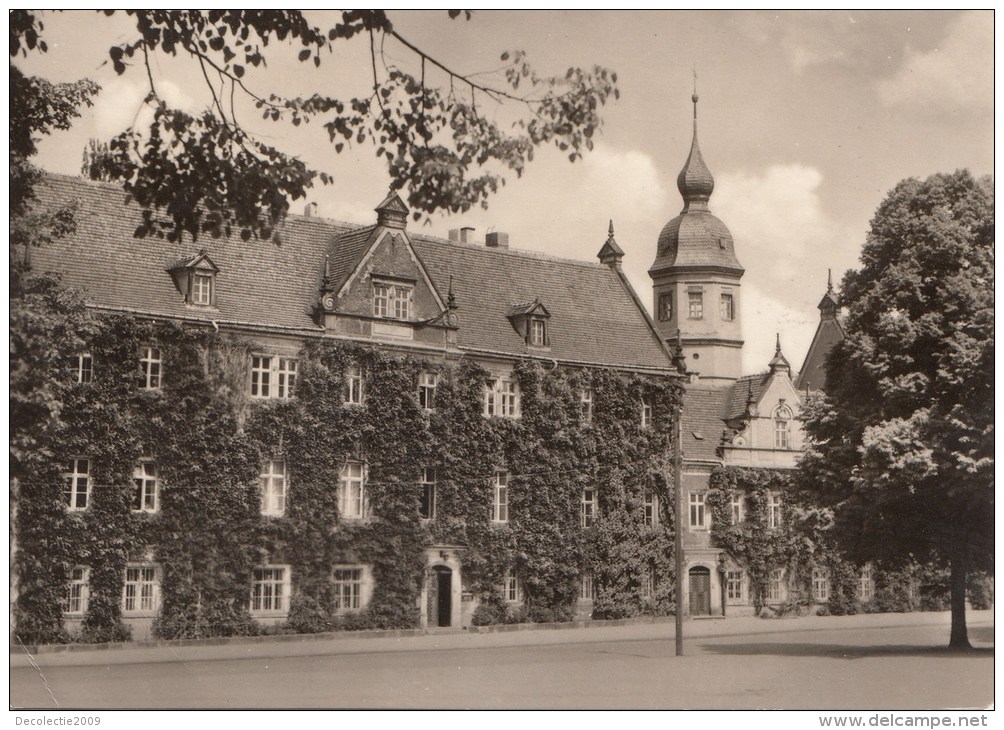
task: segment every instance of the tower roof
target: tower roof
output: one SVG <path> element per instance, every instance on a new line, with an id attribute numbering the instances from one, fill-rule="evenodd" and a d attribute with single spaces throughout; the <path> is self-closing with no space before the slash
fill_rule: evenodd
<path id="1" fill-rule="evenodd" d="M 698 143 L 697 126 L 697 107 L 698 97 L 696 93 L 692 97 L 694 108 L 694 129 L 690 153 L 677 179 L 678 188 L 685 203 L 681 214 L 666 224 L 659 235 L 656 260 L 650 269 L 650 274 L 676 267 L 709 267 L 743 273 L 744 269 L 736 257 L 733 238 L 726 225 L 709 211 L 708 202 L 714 188 L 714 179 L 702 156 Z"/>

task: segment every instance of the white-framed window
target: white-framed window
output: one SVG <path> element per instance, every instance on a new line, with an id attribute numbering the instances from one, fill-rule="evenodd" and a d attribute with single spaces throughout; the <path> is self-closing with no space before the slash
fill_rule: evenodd
<path id="1" fill-rule="evenodd" d="M 64 614 L 81 615 L 87 611 L 87 607 L 89 595 L 89 567 L 79 565 L 71 567 L 67 587 L 67 592 L 64 598 L 62 609 Z"/>
<path id="2" fill-rule="evenodd" d="M 433 411 L 435 408 L 435 396 L 438 383 L 438 374 L 429 372 L 421 372 L 419 376 L 418 390 L 419 404 L 420 408 L 426 411 Z"/>
<path id="3" fill-rule="evenodd" d="M 484 394 L 485 398 L 484 402 L 483 415 L 490 417 L 519 418 L 520 414 L 520 393 L 518 384 L 506 378 L 498 378 L 496 379 L 489 379 L 486 383 Z"/>
<path id="4" fill-rule="evenodd" d="M 126 614 L 149 613 L 155 612 L 159 607 L 160 580 L 158 566 L 151 564 L 128 565 L 125 570 L 125 578 L 123 590 L 123 610 Z"/>
<path id="5" fill-rule="evenodd" d="M 333 609 L 338 613 L 343 613 L 357 611 L 363 607 L 363 589 L 364 567 L 355 565 L 338 565 L 333 568 L 332 576 L 333 590 Z"/>
<path id="6" fill-rule="evenodd" d="M 733 321 L 735 317 L 734 306 L 734 298 L 732 293 L 722 293 L 720 297 L 720 313 L 722 321 Z"/>
<path id="7" fill-rule="evenodd" d="M 436 513 L 436 473 L 434 467 L 427 467 L 422 470 L 420 485 L 421 489 L 420 518 L 429 520 L 435 519 Z"/>
<path id="8" fill-rule="evenodd" d="M 530 318 L 528 324 L 528 345 L 542 347 L 547 346 L 546 320 L 540 318 Z"/>
<path id="9" fill-rule="evenodd" d="M 294 390 L 297 376 L 297 360 L 289 358 L 277 357 L 277 364 L 276 397 L 283 399 L 287 399 L 293 397 Z"/>
<path id="10" fill-rule="evenodd" d="M 786 406 L 781 406 L 775 411 L 774 418 L 774 441 L 775 449 L 790 449 L 790 427 L 792 416 L 791 410 Z"/>
<path id="11" fill-rule="evenodd" d="M 658 506 L 658 496 L 653 490 L 645 491 L 643 504 L 644 512 L 644 525 L 649 526 L 653 526 L 657 525 L 659 521 Z"/>
<path id="12" fill-rule="evenodd" d="M 592 419 L 593 403 L 593 389 L 588 387 L 580 390 L 580 417 L 582 422 L 587 423 L 591 423 Z"/>
<path id="13" fill-rule="evenodd" d="M 267 398 L 272 397 L 272 384 L 271 380 L 272 372 L 272 357 L 260 355 L 251 355 L 251 370 L 250 393 L 251 397 Z"/>
<path id="14" fill-rule="evenodd" d="M 580 506 L 580 522 L 582 528 L 588 528 L 595 524 L 598 512 L 597 493 L 595 489 L 591 488 L 587 488 L 582 491 Z"/>
<path id="15" fill-rule="evenodd" d="M 339 509 L 342 519 L 361 519 L 365 517 L 366 511 L 365 476 L 365 464 L 358 462 L 348 462 L 341 468 L 339 484 Z"/>
<path id="16" fill-rule="evenodd" d="M 91 462 L 89 458 L 75 457 L 69 461 L 67 471 L 63 474 L 65 483 L 64 496 L 65 504 L 70 511 L 82 511 L 87 509 L 92 485 L 90 476 Z"/>
<path id="17" fill-rule="evenodd" d="M 87 352 L 82 352 L 75 355 L 70 358 L 70 364 L 71 376 L 75 383 L 84 384 L 92 382 L 93 376 L 93 359 L 91 353 Z"/>
<path id="18" fill-rule="evenodd" d="M 510 478 L 509 472 L 505 470 L 497 470 L 494 476 L 492 509 L 491 518 L 492 522 L 499 523 L 508 523 L 508 490 Z"/>
<path id="19" fill-rule="evenodd" d="M 287 481 L 287 469 L 285 459 L 280 458 L 265 460 L 260 476 L 261 494 L 261 511 L 262 515 L 279 516 L 284 514 L 288 482 Z"/>
<path id="20" fill-rule="evenodd" d="M 812 593 L 814 601 L 823 602 L 828 601 L 829 595 L 829 580 L 828 573 L 825 569 L 816 567 L 812 571 Z"/>
<path id="21" fill-rule="evenodd" d="M 657 584 L 657 578 L 654 566 L 649 566 L 644 572 L 641 577 L 641 598 L 650 599 L 655 595 Z"/>
<path id="22" fill-rule="evenodd" d="M 768 528 L 779 528 L 782 524 L 782 499 L 780 494 L 770 492 L 768 500 Z"/>
<path id="23" fill-rule="evenodd" d="M 410 319 L 413 286 L 409 285 L 385 282 L 373 282 L 373 312 L 375 317 L 390 318 L 404 320 Z"/>
<path id="24" fill-rule="evenodd" d="M 595 600 L 596 596 L 596 589 L 594 575 L 590 570 L 581 574 L 580 581 L 580 590 L 579 599 L 584 600 Z"/>
<path id="25" fill-rule="evenodd" d="M 867 565 L 860 571 L 859 586 L 858 594 L 861 601 L 869 601 L 874 597 L 875 589 L 875 584 L 872 567 L 871 565 Z"/>
<path id="26" fill-rule="evenodd" d="M 703 319 L 703 293 L 698 291 L 690 291 L 688 294 L 688 319 Z"/>
<path id="27" fill-rule="evenodd" d="M 517 574 L 512 571 L 506 571 L 503 580 L 503 594 L 507 603 L 515 603 L 522 602 L 523 598 L 521 583 Z"/>
<path id="28" fill-rule="evenodd" d="M 734 603 L 742 603 L 745 599 L 745 575 L 743 570 L 730 570 L 726 572 L 726 589 L 727 601 Z"/>
<path id="29" fill-rule="evenodd" d="M 660 295 L 658 301 L 658 317 L 660 321 L 668 321 L 672 319 L 673 315 L 673 292 L 667 292 Z"/>
<path id="30" fill-rule="evenodd" d="M 744 518 L 744 498 L 742 493 L 738 492 L 733 492 L 730 497 L 730 523 L 733 525 L 738 525 L 742 523 Z"/>
<path id="31" fill-rule="evenodd" d="M 705 500 L 706 492 L 691 492 L 689 495 L 689 524 L 692 529 L 706 529 L 707 526 L 706 521 Z"/>
<path id="32" fill-rule="evenodd" d="M 135 487 L 132 511 L 137 512 L 157 512 L 159 508 L 159 491 L 158 468 L 156 462 L 150 459 L 142 459 L 135 465 L 133 478 Z"/>
<path id="33" fill-rule="evenodd" d="M 280 566 L 269 565 L 254 568 L 253 575 L 250 608 L 251 615 L 267 615 L 282 614 L 288 611 L 288 599 L 290 592 L 290 570 L 288 566 Z"/>
<path id="34" fill-rule="evenodd" d="M 652 405 L 646 400 L 642 398 L 641 405 L 641 428 L 646 429 L 650 428 L 652 421 Z"/>
<path id="35" fill-rule="evenodd" d="M 768 591 L 767 600 L 773 602 L 778 602 L 782 600 L 783 591 L 784 569 L 775 569 L 770 572 L 768 584 Z"/>
<path id="36" fill-rule="evenodd" d="M 141 366 L 145 381 L 144 388 L 150 390 L 160 389 L 161 385 L 162 367 L 162 357 L 160 349 L 152 346 L 142 347 L 141 354 Z"/>
<path id="37" fill-rule="evenodd" d="M 193 271 L 191 279 L 191 295 L 190 300 L 191 304 L 203 306 L 207 306 L 211 305 L 213 300 L 212 293 L 214 278 L 212 274 Z"/>
<path id="38" fill-rule="evenodd" d="M 345 374 L 345 398 L 344 403 L 347 405 L 362 405 L 364 397 L 364 379 L 362 369 L 357 367 L 352 367 L 347 370 Z"/>

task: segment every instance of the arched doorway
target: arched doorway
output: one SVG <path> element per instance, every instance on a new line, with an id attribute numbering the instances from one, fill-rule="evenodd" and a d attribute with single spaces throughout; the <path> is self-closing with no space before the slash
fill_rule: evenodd
<path id="1" fill-rule="evenodd" d="M 433 567 L 429 577 L 428 594 L 428 609 L 427 618 L 429 626 L 444 627 L 451 627 L 452 603 L 452 582 L 453 572 L 449 567 L 438 565 Z"/>
<path id="2" fill-rule="evenodd" d="M 697 566 L 690 569 L 689 574 L 689 612 L 691 616 L 702 616 L 711 615 L 711 576 L 709 567 Z"/>

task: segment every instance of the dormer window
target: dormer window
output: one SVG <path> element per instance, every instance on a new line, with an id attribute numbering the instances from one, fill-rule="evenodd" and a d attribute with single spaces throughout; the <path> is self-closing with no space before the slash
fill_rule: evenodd
<path id="1" fill-rule="evenodd" d="M 411 316 L 411 304 L 415 285 L 409 283 L 382 281 L 373 281 L 373 314 L 377 317 L 404 320 L 409 320 Z"/>
<path id="2" fill-rule="evenodd" d="M 183 295 L 186 304 L 195 307 L 214 307 L 216 303 L 216 291 L 215 278 L 218 273 L 219 269 L 210 258 L 204 248 L 200 253 L 193 257 L 179 262 L 169 270 L 177 288 Z"/>
<path id="3" fill-rule="evenodd" d="M 548 321 L 551 315 L 538 298 L 527 304 L 511 306 L 508 312 L 507 316 L 516 332 L 520 334 L 526 344 L 530 347 L 545 348 L 550 346 L 550 339 L 548 329 Z"/>
<path id="4" fill-rule="evenodd" d="M 532 346 L 543 347 L 547 345 L 546 330 L 546 321 L 542 318 L 531 318 L 529 321 L 529 329 L 528 344 Z"/>

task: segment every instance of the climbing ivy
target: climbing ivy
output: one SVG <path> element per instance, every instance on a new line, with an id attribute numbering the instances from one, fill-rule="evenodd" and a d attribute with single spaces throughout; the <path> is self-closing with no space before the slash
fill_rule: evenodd
<path id="1" fill-rule="evenodd" d="M 595 573 L 597 617 L 672 612 L 672 524 L 665 516 L 655 528 L 643 525 L 644 491 L 667 484 L 670 422 L 679 407 L 681 389 L 674 378 L 519 361 L 512 372 L 522 394 L 520 419 L 483 417 L 483 386 L 490 372 L 474 358 L 428 361 L 359 344 L 315 340 L 301 344 L 294 399 L 250 399 L 247 386 L 253 342 L 231 333 L 113 316 L 93 319 L 87 340 L 95 372 L 92 383 L 75 384 L 61 372 L 63 424 L 25 477 L 18 523 L 16 631 L 25 643 L 123 640 L 130 634 L 122 615 L 123 572 L 128 562 L 151 561 L 161 566 L 161 606 L 153 631 L 164 638 L 418 626 L 428 544 L 461 545 L 465 584 L 495 620 L 507 620 L 501 582 L 507 569 L 521 577 L 525 609 L 508 620 L 563 621 L 572 618 L 583 571 Z M 263 627 L 248 613 L 254 566 L 270 564 L 291 566 L 292 592 L 287 620 L 278 627 Z M 332 565 L 370 565 L 374 591 L 364 612 L 347 615 L 333 611 Z M 341 519 L 337 497 L 340 470 L 349 459 L 366 464 L 369 517 L 364 520 Z M 89 598 L 79 637 L 65 634 L 61 606 L 71 566 L 90 566 Z M 282 516 L 261 516 L 259 474 L 264 460 L 285 458 L 290 483 Z M 68 512 L 64 506 L 62 470 L 72 456 L 91 458 L 94 487 L 86 512 Z M 157 460 L 161 490 L 157 513 L 132 512 L 134 466 L 143 457 Z M 491 523 L 492 481 L 496 468 L 510 471 L 508 525 Z M 138 359 L 141 347 L 155 345 L 161 350 L 163 373 L 161 388 L 146 391 Z M 429 522 L 418 518 L 424 467 L 436 468 L 436 517 Z M 423 411 L 417 400 L 417 376 L 422 370 L 439 374 L 435 411 Z M 362 405 L 345 405 L 345 373 L 352 366 L 365 372 L 365 397 Z M 582 529 L 579 502 L 586 486 L 598 490 L 599 512 L 595 525 Z M 593 417 L 588 423 L 581 415 L 580 391 L 593 390 Z M 642 397 L 652 405 L 654 421 L 646 430 L 639 423 Z M 647 571 L 656 576 L 654 592 L 645 591 Z"/>

